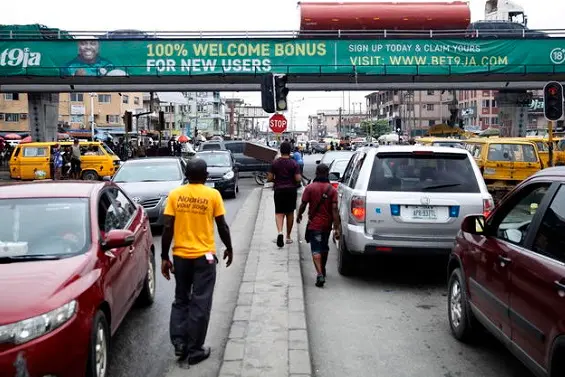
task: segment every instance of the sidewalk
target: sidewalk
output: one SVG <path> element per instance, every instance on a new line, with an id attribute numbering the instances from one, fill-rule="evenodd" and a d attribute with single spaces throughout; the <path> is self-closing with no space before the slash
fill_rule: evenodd
<path id="1" fill-rule="evenodd" d="M 273 190 L 266 187 L 263 191 L 255 228 L 236 307 L 219 377 L 310 377 L 312 373 L 306 322 L 302 277 L 301 273 L 298 234 L 295 226 L 293 233 L 294 243 L 279 250 L 274 241 L 277 235 L 274 216 Z"/>

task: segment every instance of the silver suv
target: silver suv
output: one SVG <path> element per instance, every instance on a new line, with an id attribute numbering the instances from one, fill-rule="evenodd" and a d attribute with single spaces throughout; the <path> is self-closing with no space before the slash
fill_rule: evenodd
<path id="1" fill-rule="evenodd" d="M 457 148 L 410 145 L 412 146 L 382 146 L 378 148 L 362 148 L 352 156 L 338 186 L 339 208 L 342 225 L 342 235 L 339 245 L 339 272 L 343 275 L 351 275 L 359 258 L 364 255 L 388 253 L 420 255 L 430 253 L 447 255 L 451 249 L 463 218 L 468 215 L 489 213 L 495 206 L 478 167 L 468 151 Z"/>

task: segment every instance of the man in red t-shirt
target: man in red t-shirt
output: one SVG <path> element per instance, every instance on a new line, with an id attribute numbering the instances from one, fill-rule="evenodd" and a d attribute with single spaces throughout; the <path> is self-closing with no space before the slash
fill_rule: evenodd
<path id="1" fill-rule="evenodd" d="M 329 239 L 333 223 L 334 237 L 338 240 L 341 228 L 337 205 L 338 201 L 337 191 L 334 189 L 329 180 L 329 167 L 324 164 L 319 164 L 316 169 L 316 177 L 313 182 L 304 189 L 297 219 L 300 224 L 307 205 L 309 208 L 307 229 L 310 233 L 310 242 L 314 265 L 317 273 L 316 286 L 323 287 L 326 276 L 326 266 L 329 250 Z"/>

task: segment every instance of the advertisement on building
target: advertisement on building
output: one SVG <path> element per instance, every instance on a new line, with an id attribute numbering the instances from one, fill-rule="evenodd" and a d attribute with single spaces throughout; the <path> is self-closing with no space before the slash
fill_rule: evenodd
<path id="1" fill-rule="evenodd" d="M 310 40 L 302 39 L 276 40 L 199 40 L 81 40 L 34 41 L 10 40 L 0 42 L 0 76 L 28 75 L 37 76 L 115 76 L 180 75 L 259 74 L 269 72 L 288 72 L 298 74 L 319 73 L 351 73 L 354 66 L 358 74 L 434 75 L 482 73 L 523 73 L 526 66 L 531 73 L 546 73 L 565 72 L 565 54 L 561 40 L 556 38 L 539 39 L 492 40 Z"/>

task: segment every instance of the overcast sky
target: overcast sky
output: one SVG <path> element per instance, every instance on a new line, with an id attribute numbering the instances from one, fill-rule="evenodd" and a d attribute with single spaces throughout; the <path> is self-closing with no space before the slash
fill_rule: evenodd
<path id="1" fill-rule="evenodd" d="M 297 0 L 207 0 L 203 1 L 167 0 L 156 3 L 152 2 L 108 0 L 98 0 L 86 2 L 75 2 L 68 0 L 35 0 L 19 1 L 3 0 L 0 15 L 0 24 L 25 24 L 38 23 L 71 31 L 103 31 L 119 29 L 130 29 L 166 31 L 223 30 L 239 31 L 250 30 L 299 30 L 299 12 L 297 8 Z M 358 103 L 365 105 L 364 95 L 369 92 L 347 92 L 343 95 L 339 92 L 296 92 L 290 94 L 291 106 L 294 100 L 296 122 L 300 128 L 305 129 L 307 116 L 316 112 L 317 109 L 332 109 L 344 105 L 345 111 L 349 109 L 348 101 L 356 105 L 351 105 L 351 109 L 360 107 Z M 535 29 L 565 29 L 565 0 L 513 0 L 524 7 L 529 18 L 529 27 Z M 471 0 L 472 20 L 483 20 L 485 0 Z M 248 103 L 260 105 L 260 95 L 256 93 L 224 93 L 225 96 L 244 98 Z"/>

